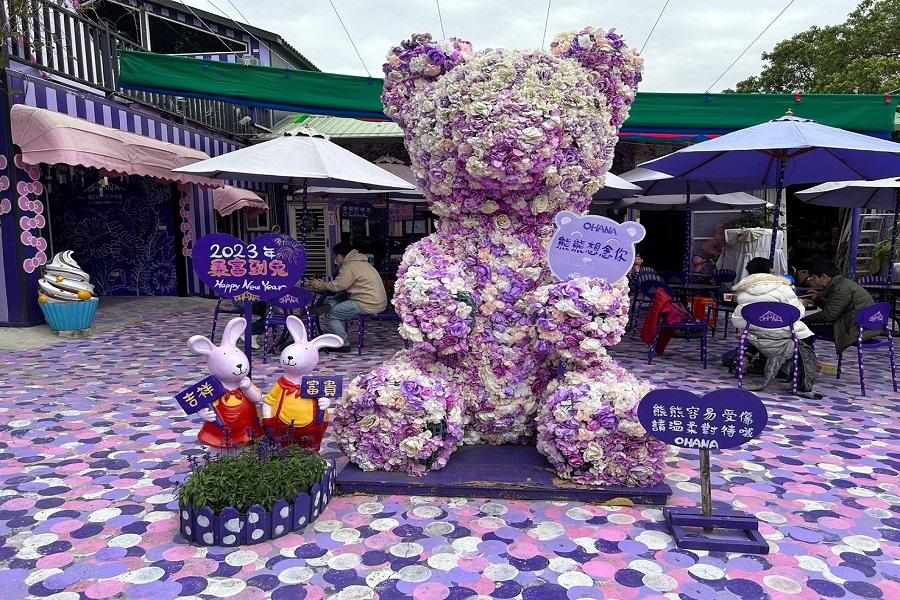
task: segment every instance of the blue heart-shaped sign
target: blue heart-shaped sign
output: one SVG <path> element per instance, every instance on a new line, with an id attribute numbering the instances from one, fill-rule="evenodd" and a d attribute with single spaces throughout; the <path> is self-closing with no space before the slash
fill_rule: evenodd
<path id="1" fill-rule="evenodd" d="M 760 399 L 750 392 L 736 387 L 713 391 L 701 397 L 686 390 L 676 389 L 662 389 L 651 391 L 642 399 L 638 408 L 639 421 L 649 434 L 669 445 L 685 448 L 720 449 L 737 447 L 760 435 L 767 424 L 768 417 L 766 408 Z"/>
<path id="2" fill-rule="evenodd" d="M 287 235 L 279 234 L 265 234 L 248 243 L 227 234 L 215 233 L 204 236 L 195 242 L 192 252 L 193 265 L 198 277 L 220 297 L 246 301 L 270 300 L 285 295 L 303 275 L 306 267 L 306 254 L 303 245 Z"/>

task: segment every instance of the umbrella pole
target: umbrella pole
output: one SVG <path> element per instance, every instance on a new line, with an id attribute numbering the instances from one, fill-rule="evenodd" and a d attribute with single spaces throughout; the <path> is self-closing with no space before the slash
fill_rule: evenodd
<path id="1" fill-rule="evenodd" d="M 776 199 L 774 209 L 772 238 L 771 242 L 769 259 L 772 263 L 774 268 L 780 220 L 782 195 L 784 187 L 784 182 L 786 166 L 786 159 L 780 156 L 776 182 Z"/>
<path id="2" fill-rule="evenodd" d="M 895 210 L 891 237 L 891 241 L 888 266 L 889 272 L 889 277 L 893 277 L 893 263 L 895 259 L 896 244 L 898 235 L 898 213 L 900 213 L 900 188 L 895 190 Z"/>
<path id="3" fill-rule="evenodd" d="M 305 246 L 307 237 L 308 223 L 308 180 L 304 178 L 303 195 L 303 209 L 302 226 L 301 243 Z"/>
<path id="4" fill-rule="evenodd" d="M 852 209 L 851 227 L 849 245 L 849 278 L 855 280 L 856 276 L 858 255 L 858 249 L 860 237 L 861 217 L 861 209 L 857 208 Z"/>
<path id="5" fill-rule="evenodd" d="M 392 224 L 390 211 L 391 207 L 390 195 L 385 193 L 386 207 L 386 211 L 387 215 L 386 220 L 385 251 L 385 255 L 383 263 L 383 271 L 389 272 L 391 243 L 390 244 L 391 226 Z"/>
<path id="6" fill-rule="evenodd" d="M 692 254 L 692 214 L 690 206 L 691 198 L 690 183 L 686 181 L 685 228 L 684 257 L 683 258 L 683 277 L 685 286 L 690 283 L 690 274 Z"/>

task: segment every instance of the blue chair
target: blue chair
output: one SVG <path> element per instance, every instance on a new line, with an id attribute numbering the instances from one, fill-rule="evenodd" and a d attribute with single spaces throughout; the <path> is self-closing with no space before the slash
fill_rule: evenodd
<path id="1" fill-rule="evenodd" d="M 673 296 L 672 292 L 668 285 L 657 273 L 653 272 L 652 273 L 642 274 L 638 276 L 636 293 L 632 301 L 632 306 L 630 314 L 629 326 L 633 332 L 636 330 L 642 307 L 643 308 L 649 309 L 655 298 L 656 289 L 660 287 L 665 290 L 668 295 Z"/>
<path id="2" fill-rule="evenodd" d="M 749 331 L 751 326 L 766 329 L 776 329 L 789 328 L 793 344 L 793 376 L 792 391 L 795 396 L 798 390 L 799 358 L 799 341 L 793 326 L 801 317 L 800 310 L 794 306 L 788 304 L 776 302 L 760 302 L 744 305 L 741 309 L 741 315 L 747 323 L 741 334 L 738 349 L 738 365 L 737 374 L 739 387 L 743 387 L 744 357 L 744 352 Z"/>
<path id="3" fill-rule="evenodd" d="M 665 330 L 679 330 L 684 332 L 685 338 L 689 341 L 692 333 L 698 333 L 700 340 L 700 356 L 704 371 L 708 367 L 708 338 L 709 326 L 707 320 L 701 320 L 689 319 L 679 323 L 667 324 L 665 322 L 666 314 L 660 314 L 657 326 L 657 331 L 652 342 L 649 347 L 648 356 L 648 365 L 651 365 L 657 346 L 659 339 Z M 668 286 L 663 282 L 662 285 L 658 285 L 653 286 L 653 293 L 655 298 L 655 290 L 660 287 L 671 296 Z M 682 306 L 681 309 L 688 315 L 690 315 L 690 311 Z M 655 282 L 646 282 L 652 285 Z M 673 298 L 673 303 L 678 303 Z"/>
<path id="4" fill-rule="evenodd" d="M 861 395 L 866 396 L 863 357 L 864 350 L 879 350 L 887 347 L 889 352 L 893 391 L 898 393 L 898 384 L 896 374 L 896 360 L 891 329 L 891 307 L 889 303 L 878 303 L 857 311 L 856 319 L 859 329 L 859 336 L 856 344 L 858 356 L 858 366 L 860 379 Z M 877 339 L 864 341 L 863 336 L 866 331 L 875 331 L 878 330 L 883 331 L 887 335 L 886 339 Z M 838 370 L 837 377 L 840 378 L 842 367 L 842 353 L 838 353 Z"/>
<path id="5" fill-rule="evenodd" d="M 270 352 L 274 352 L 287 338 L 286 319 L 288 315 L 293 315 L 295 310 L 299 312 L 298 317 L 303 320 L 307 331 L 308 338 L 312 339 L 318 335 L 318 324 L 314 317 L 309 310 L 315 299 L 315 294 L 308 290 L 300 288 L 294 288 L 288 293 L 295 298 L 289 307 L 285 305 L 279 306 L 277 301 L 269 305 L 264 318 L 263 343 L 263 362 L 267 363 Z"/>

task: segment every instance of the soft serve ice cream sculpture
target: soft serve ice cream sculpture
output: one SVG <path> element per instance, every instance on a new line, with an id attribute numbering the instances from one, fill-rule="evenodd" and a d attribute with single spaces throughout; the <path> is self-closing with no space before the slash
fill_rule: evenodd
<path id="1" fill-rule="evenodd" d="M 437 232 L 408 248 L 400 269 L 393 303 L 402 319 L 401 335 L 417 344 L 354 381 L 334 411 L 334 428 L 343 451 L 363 469 L 403 471 L 417 475 L 443 467 L 455 449 L 465 443 L 535 443 L 563 476 L 582 483 L 645 485 L 659 482 L 665 446 L 649 437 L 635 416 L 638 402 L 650 388 L 612 361 L 605 348 L 618 342 L 628 318 L 627 282 L 583 277 L 560 282 L 548 269 L 548 245 L 556 230 L 553 218 L 563 210 L 582 216 L 610 167 L 619 129 L 626 118 L 640 79 L 642 59 L 613 32 L 589 28 L 556 37 L 549 53 L 488 50 L 474 54 L 469 43 L 458 39 L 438 43 L 426 34 L 416 35 L 388 54 L 383 99 L 386 111 L 404 130 L 413 170 L 434 214 L 440 217 Z M 565 360 L 566 374 L 559 376 L 560 361 Z"/>
<path id="2" fill-rule="evenodd" d="M 38 282 L 40 294 L 38 299 L 42 303 L 71 302 L 86 301 L 94 297 L 94 287 L 90 282 L 90 277 L 78 264 L 74 259 L 72 251 L 64 251 L 55 255 L 52 261 L 44 267 L 44 275 Z"/>

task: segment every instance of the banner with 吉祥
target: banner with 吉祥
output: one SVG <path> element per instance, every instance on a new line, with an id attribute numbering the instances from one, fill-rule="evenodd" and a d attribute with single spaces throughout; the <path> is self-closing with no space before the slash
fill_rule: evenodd
<path id="1" fill-rule="evenodd" d="M 208 376 L 185 389 L 175 395 L 176 400 L 186 414 L 191 415 L 211 405 L 221 397 L 225 395 L 227 391 L 219 380 L 213 376 Z"/>
<path id="2" fill-rule="evenodd" d="M 219 296 L 224 298 L 248 301 L 268 300 L 284 296 L 303 275 L 307 263 L 305 247 L 291 237 L 281 234 L 265 234 L 248 243 L 226 234 L 214 233 L 202 237 L 194 243 L 192 261 L 199 278 Z"/>
<path id="3" fill-rule="evenodd" d="M 720 449 L 737 447 L 759 436 L 767 424 L 768 415 L 765 407 L 760 399 L 750 392 L 737 388 L 712 391 L 701 397 L 686 390 L 676 389 L 664 389 L 651 391 L 642 399 L 638 408 L 638 419 L 649 434 L 667 444 L 683 448 Z"/>

